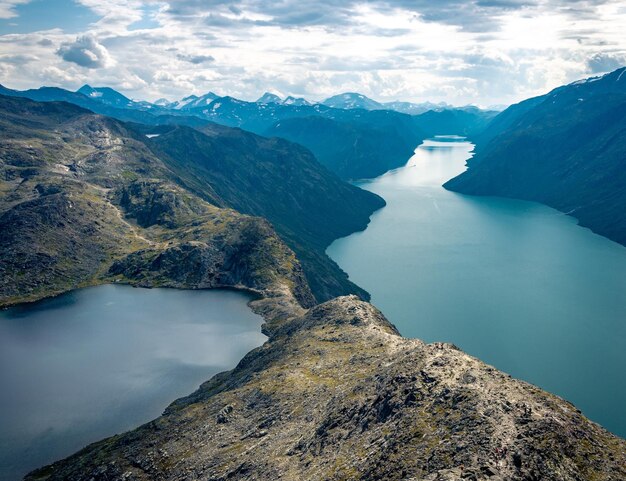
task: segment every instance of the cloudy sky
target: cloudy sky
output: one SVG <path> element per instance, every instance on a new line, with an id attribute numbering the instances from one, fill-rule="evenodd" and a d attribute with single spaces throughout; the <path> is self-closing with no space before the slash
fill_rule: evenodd
<path id="1" fill-rule="evenodd" d="M 0 84 L 21 90 L 45 85 L 76 89 L 85 83 L 116 88 L 131 98 L 153 100 L 163 97 L 173 100 L 192 93 L 199 94 L 209 91 L 251 100 L 268 91 L 318 100 L 343 91 L 358 91 L 379 100 L 444 101 L 459 105 L 472 103 L 484 106 L 511 103 L 546 91 L 558 85 L 611 70 L 626 64 L 626 0 L 144 0 L 0 0 Z"/>

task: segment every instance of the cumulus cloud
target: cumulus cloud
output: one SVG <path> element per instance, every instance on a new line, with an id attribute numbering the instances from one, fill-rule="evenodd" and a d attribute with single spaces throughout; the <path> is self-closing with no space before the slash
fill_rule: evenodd
<path id="1" fill-rule="evenodd" d="M 342 91 L 360 91 L 379 100 L 445 101 L 458 104 L 474 102 L 485 105 L 517 101 L 596 72 L 612 70 L 626 57 L 626 0 L 311 0 L 305 3 L 300 0 L 172 0 L 74 0 L 94 11 L 97 18 L 77 29 L 73 21 L 71 35 L 61 24 L 50 31 L 0 35 L 0 82 L 15 88 L 31 88 L 46 83 L 77 89 L 82 83 L 117 87 L 134 98 L 176 98 L 213 91 L 253 100 L 265 91 L 280 90 L 285 94 L 320 99 Z M 24 0 L 0 1 L 0 10 L 11 7 Z M 150 19 L 150 24 L 135 22 Z"/>
<path id="2" fill-rule="evenodd" d="M 112 64 L 112 60 L 107 49 L 97 41 L 95 37 L 91 35 L 84 35 L 86 36 L 77 37 L 75 41 L 63 43 L 56 53 L 67 62 L 72 62 L 80 66 L 92 69 L 106 67 Z"/>
<path id="3" fill-rule="evenodd" d="M 606 53 L 599 53 L 594 55 L 587 60 L 587 64 L 588 68 L 591 73 L 599 73 L 610 72 L 626 65 L 626 55 L 622 54 Z"/>

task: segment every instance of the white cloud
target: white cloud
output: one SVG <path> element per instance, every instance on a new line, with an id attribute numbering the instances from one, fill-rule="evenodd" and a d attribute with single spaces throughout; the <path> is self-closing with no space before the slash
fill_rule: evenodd
<path id="1" fill-rule="evenodd" d="M 92 27 L 95 31 L 102 32 L 124 32 L 127 27 L 142 19 L 143 15 L 142 6 L 155 2 L 136 0 L 76 0 L 81 4 L 89 8 L 102 18 Z"/>
<path id="2" fill-rule="evenodd" d="M 0 0 L 0 19 L 6 19 L 13 18 L 17 16 L 15 9 L 15 7 L 21 4 L 25 4 L 30 2 L 32 0 Z"/>
<path id="3" fill-rule="evenodd" d="M 445 101 L 458 104 L 477 103 L 486 105 L 512 102 L 544 92 L 556 86 L 620 64 L 626 57 L 626 0 L 379 0 L 327 0 L 267 2 L 263 0 L 208 1 L 204 0 L 78 0 L 101 17 L 95 24 L 85 26 L 78 38 L 58 29 L 41 33 L 0 35 L 0 82 L 14 88 L 27 88 L 56 82 L 67 88 L 77 88 L 84 82 L 118 88 L 134 98 L 174 98 L 213 91 L 253 100 L 266 90 L 278 90 L 284 94 L 319 99 L 343 91 L 360 91 L 379 100 Z M 152 26 L 133 31 L 131 25 L 150 17 Z M 63 77 L 46 67 L 68 72 Z M 0 2 L 0 11 L 11 2 Z"/>
<path id="4" fill-rule="evenodd" d="M 101 68 L 110 66 L 113 62 L 106 48 L 97 41 L 93 35 L 85 35 L 75 39 L 75 41 L 63 43 L 56 53 L 67 62 L 72 62 L 80 66 L 88 68 Z"/>

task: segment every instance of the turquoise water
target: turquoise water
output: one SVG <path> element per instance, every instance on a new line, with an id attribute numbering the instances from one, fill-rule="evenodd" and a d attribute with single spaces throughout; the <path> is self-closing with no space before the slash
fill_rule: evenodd
<path id="1" fill-rule="evenodd" d="M 446 191 L 440 185 L 464 170 L 473 147 L 470 143 L 450 138 L 425 141 L 406 166 L 357 185 L 383 196 L 388 206 L 375 213 L 367 230 L 336 241 L 328 248 L 328 254 L 349 274 L 351 279 L 372 294 L 372 301 L 398 328 L 403 335 L 427 340 L 452 342 L 467 352 L 502 370 L 557 394 L 576 404 L 587 416 L 622 437 L 626 437 L 626 249 L 577 225 L 576 220 L 541 204 L 499 198 L 471 197 Z"/>
<path id="2" fill-rule="evenodd" d="M 101 438 L 133 428 L 156 417 L 176 398 L 189 394 L 216 373 L 233 368 L 248 351 L 262 344 L 266 338 L 259 332 L 263 320 L 247 308 L 248 296 L 234 291 L 190 291 L 167 289 L 135 289 L 127 286 L 107 285 L 77 291 L 32 305 L 0 311 L 0 461 L 0 480 L 20 479 L 27 471 L 64 457 Z"/>

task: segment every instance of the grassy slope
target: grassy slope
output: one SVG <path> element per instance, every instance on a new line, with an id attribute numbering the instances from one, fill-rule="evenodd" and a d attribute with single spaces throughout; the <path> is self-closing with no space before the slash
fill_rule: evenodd
<path id="1" fill-rule="evenodd" d="M 320 165 L 307 149 L 280 139 L 268 139 L 237 129 L 228 129 L 214 124 L 198 130 L 182 127 L 176 127 L 162 133 L 150 142 L 151 148 L 176 174 L 182 183 L 200 195 L 212 189 L 224 204 L 246 214 L 261 216 L 271 221 L 277 231 L 298 255 L 314 294 L 321 301 L 343 294 L 356 293 L 366 299 L 368 294 L 350 282 L 336 264 L 324 254 L 326 247 L 335 239 L 365 228 L 373 211 L 383 206 L 384 202 L 380 197 L 347 184 Z"/>

